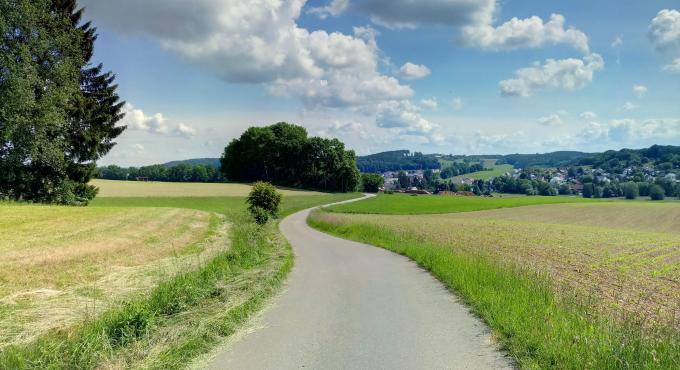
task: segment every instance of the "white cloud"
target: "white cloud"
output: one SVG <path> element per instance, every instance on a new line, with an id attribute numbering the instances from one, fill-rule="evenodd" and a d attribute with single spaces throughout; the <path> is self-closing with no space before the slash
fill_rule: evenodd
<path id="1" fill-rule="evenodd" d="M 623 36 L 621 35 L 617 35 L 611 45 L 612 48 L 617 49 L 623 46 L 624 41 L 623 40 Z"/>
<path id="2" fill-rule="evenodd" d="M 640 106 L 636 104 L 629 101 L 623 104 L 622 109 L 625 111 L 629 111 L 636 110 L 640 108 Z"/>
<path id="3" fill-rule="evenodd" d="M 408 62 L 400 67 L 399 71 L 401 77 L 408 80 L 412 80 L 419 79 L 429 76 L 431 72 L 429 68 L 423 65 L 418 65 Z"/>
<path id="4" fill-rule="evenodd" d="M 680 119 L 648 119 L 644 121 L 639 121 L 631 119 L 622 119 L 612 120 L 605 124 L 594 122 L 589 123 L 583 130 L 576 135 L 579 144 L 584 144 L 588 143 L 603 146 L 615 144 L 618 145 L 646 145 L 668 143 L 673 143 L 680 139 Z"/>
<path id="5" fill-rule="evenodd" d="M 574 58 L 558 60 L 552 59 L 548 59 L 544 63 L 536 62 L 531 67 L 520 69 L 515 72 L 516 78 L 505 80 L 499 83 L 502 95 L 507 96 L 517 96 L 526 97 L 531 95 L 534 91 L 542 89 L 561 89 L 569 91 L 573 91 L 584 87 L 592 82 L 595 72 L 604 68 L 604 61 L 599 54 L 593 53 L 581 59 L 574 59 Z"/>
<path id="6" fill-rule="evenodd" d="M 593 112 L 589 111 L 584 111 L 586 112 L 582 112 L 579 116 L 582 120 L 587 121 L 591 121 L 597 118 L 597 114 Z"/>
<path id="7" fill-rule="evenodd" d="M 314 7 L 309 9 L 307 13 L 315 14 L 320 17 L 318 18 L 325 19 L 330 16 L 332 17 L 336 17 L 344 13 L 347 9 L 349 5 L 349 0 L 332 0 L 328 5 L 321 7 Z"/>
<path id="8" fill-rule="evenodd" d="M 544 126 L 555 126 L 560 125 L 562 124 L 562 120 L 560 115 L 558 114 L 550 114 L 550 115 L 542 117 L 541 116 L 538 120 L 537 118 L 537 123 Z"/>
<path id="9" fill-rule="evenodd" d="M 376 125 L 381 128 L 391 129 L 396 133 L 402 135 L 419 136 L 425 139 L 432 144 L 442 144 L 445 140 L 439 129 L 439 125 L 431 122 L 422 116 L 420 108 L 406 100 L 401 101 L 392 101 L 384 103 L 379 106 L 376 121 Z"/>
<path id="10" fill-rule="evenodd" d="M 183 123 L 179 123 L 177 127 L 175 128 L 174 132 L 179 136 L 185 137 L 186 138 L 190 138 L 196 135 L 198 131 L 194 128 Z"/>
<path id="11" fill-rule="evenodd" d="M 570 45 L 584 53 L 588 53 L 588 37 L 582 32 L 570 27 L 566 29 L 563 15 L 553 14 L 547 22 L 536 16 L 523 19 L 513 18 L 498 26 L 493 25 L 500 6 L 496 0 L 365 0 L 359 2 L 357 8 L 369 14 L 374 23 L 390 28 L 414 28 L 420 24 L 439 24 L 452 27 L 461 32 L 461 40 L 464 45 L 493 50 L 505 50 L 540 47 L 545 45 L 558 44 Z"/>
<path id="12" fill-rule="evenodd" d="M 646 86 L 640 85 L 634 85 L 632 89 L 634 95 L 635 95 L 639 98 L 641 98 L 648 92 L 648 88 Z"/>
<path id="13" fill-rule="evenodd" d="M 150 116 L 146 115 L 143 110 L 135 108 L 132 104 L 127 103 L 123 108 L 123 113 L 125 113 L 125 117 L 118 124 L 127 126 L 131 130 L 145 131 L 151 133 L 164 134 L 168 133 L 168 128 L 167 121 L 160 112 Z"/>
<path id="14" fill-rule="evenodd" d="M 465 104 L 462 98 L 458 97 L 454 97 L 451 101 L 451 107 L 455 110 L 462 110 Z"/>
<path id="15" fill-rule="evenodd" d="M 370 136 L 362 123 L 355 121 L 348 121 L 343 123 L 339 121 L 334 121 L 331 125 L 319 131 L 319 135 L 323 137 L 340 138 L 348 137 L 350 136 L 354 137 L 358 137 L 362 139 L 366 139 L 370 138 Z"/>
<path id="16" fill-rule="evenodd" d="M 437 109 L 438 107 L 438 103 L 436 99 L 434 98 L 430 98 L 432 99 L 423 99 L 420 101 L 420 105 L 424 108 L 429 109 Z"/>
<path id="17" fill-rule="evenodd" d="M 664 71 L 676 73 L 680 73 L 680 58 L 679 58 L 677 59 L 676 59 L 670 64 L 664 66 L 663 69 Z"/>
<path id="18" fill-rule="evenodd" d="M 658 50 L 663 52 L 668 51 L 674 52 L 676 51 L 680 52 L 680 11 L 672 9 L 665 9 L 660 11 L 652 21 L 649 27 L 649 38 L 657 49 Z"/>
<path id="19" fill-rule="evenodd" d="M 352 35 L 321 30 L 311 31 L 298 26 L 297 22 L 306 0 L 281 1 L 277 0 L 196 0 L 189 2 L 181 0 L 121 0 L 116 2 L 84 0 L 88 15 L 105 25 L 120 32 L 150 35 L 165 48 L 176 53 L 188 61 L 208 69 L 227 81 L 263 84 L 271 94 L 299 97 L 308 108 L 371 105 L 387 100 L 410 98 L 413 94 L 412 88 L 399 83 L 395 78 L 383 75 L 378 70 L 379 50 L 375 40 L 375 31 L 365 27 L 356 27 Z"/>
<path id="20" fill-rule="evenodd" d="M 524 19 L 513 18 L 500 26 L 495 27 L 490 24 L 481 24 L 465 27 L 463 31 L 463 40 L 468 45 L 491 50 L 509 50 L 525 48 L 537 48 L 546 45 L 565 44 L 571 46 L 585 54 L 589 54 L 588 38 L 586 34 L 573 28 L 565 28 L 565 17 L 559 14 L 552 14 L 548 22 L 544 22 L 540 17 L 534 16 Z"/>

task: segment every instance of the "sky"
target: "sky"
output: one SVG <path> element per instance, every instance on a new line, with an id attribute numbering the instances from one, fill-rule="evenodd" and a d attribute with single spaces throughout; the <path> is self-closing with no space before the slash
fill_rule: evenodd
<path id="1" fill-rule="evenodd" d="M 680 2 L 664 0 L 549 0 L 182 0 L 80 0 L 86 15 L 100 30 L 94 59 L 115 73 L 127 115 L 119 124 L 129 126 L 114 149 L 99 164 L 144 165 L 179 159 L 220 156 L 225 146 L 250 126 L 262 126 L 284 121 L 305 126 L 310 135 L 339 138 L 360 155 L 404 148 L 427 153 L 462 154 L 536 153 L 563 150 L 600 151 L 609 149 L 640 148 L 655 144 L 680 144 Z"/>

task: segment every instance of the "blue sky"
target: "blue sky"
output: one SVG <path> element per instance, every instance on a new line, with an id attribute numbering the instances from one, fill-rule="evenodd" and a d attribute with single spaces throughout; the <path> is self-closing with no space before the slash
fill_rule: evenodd
<path id="1" fill-rule="evenodd" d="M 340 138 L 361 155 L 395 148 L 454 154 L 527 153 L 572 149 L 590 151 L 680 143 L 680 4 L 676 1 L 643 1 L 414 0 L 194 0 L 122 0 L 115 2 L 81 0 L 87 15 L 101 31 L 95 58 L 117 74 L 120 96 L 128 102 L 127 130 L 103 164 L 140 165 L 185 158 L 219 156 L 225 145 L 249 126 L 285 121 L 304 125 L 312 135 Z"/>

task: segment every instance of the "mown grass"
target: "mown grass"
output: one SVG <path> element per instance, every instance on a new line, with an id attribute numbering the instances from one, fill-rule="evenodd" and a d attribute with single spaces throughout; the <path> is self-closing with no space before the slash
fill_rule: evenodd
<path id="1" fill-rule="evenodd" d="M 373 223 L 352 220 L 353 215 L 341 220 L 332 214 L 318 212 L 310 218 L 309 223 L 319 229 L 337 236 L 378 246 L 409 257 L 429 271 L 468 303 L 472 310 L 492 328 L 503 348 L 511 354 L 522 368 L 535 369 L 680 369 L 680 335 L 674 327 L 645 321 L 644 317 L 636 316 L 613 318 L 599 310 L 590 298 L 577 295 L 576 291 L 557 294 L 548 274 L 531 269 L 524 269 L 484 251 L 453 249 L 441 243 L 435 243 L 420 234 L 401 233 L 392 228 Z M 492 225 L 487 232 L 495 233 Z"/>
<path id="2" fill-rule="evenodd" d="M 65 329 L 50 331 L 31 344 L 6 347 L 0 354 L 0 369 L 45 369 L 144 368 L 170 369 L 186 367 L 195 357 L 207 351 L 233 333 L 265 304 L 267 298 L 274 294 L 293 265 L 291 249 L 279 233 L 277 223 L 271 223 L 264 227 L 258 227 L 246 216 L 244 199 L 235 197 L 185 198 L 144 198 L 132 197 L 117 199 L 98 199 L 92 206 L 115 207 L 162 207 L 198 209 L 226 214 L 231 224 L 229 241 L 231 247 L 197 270 L 178 274 L 161 283 L 147 294 L 136 297 L 90 320 Z M 283 205 L 282 216 L 308 207 L 359 196 L 355 194 L 325 194 L 296 197 L 286 197 Z"/>
<path id="3" fill-rule="evenodd" d="M 243 197 L 247 196 L 251 189 L 251 185 L 247 184 L 233 183 L 188 183 L 154 182 L 122 181 L 112 180 L 101 180 L 95 179 L 89 183 L 99 188 L 98 198 L 143 197 L 190 197 L 194 196 L 201 197 Z M 289 188 L 281 188 L 278 190 L 286 196 L 310 196 L 324 194 L 319 192 L 298 190 Z"/>
<path id="4" fill-rule="evenodd" d="M 359 202 L 340 205 L 328 208 L 330 212 L 346 213 L 377 214 L 433 214 L 467 212 L 503 208 L 512 208 L 532 205 L 589 202 L 600 201 L 575 197 L 495 197 L 491 198 L 454 196 L 415 196 L 395 194 L 391 195 L 380 194 L 376 197 Z"/>

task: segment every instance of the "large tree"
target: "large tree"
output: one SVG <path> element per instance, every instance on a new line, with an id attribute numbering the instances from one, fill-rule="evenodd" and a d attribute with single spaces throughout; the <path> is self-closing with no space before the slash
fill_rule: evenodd
<path id="1" fill-rule="evenodd" d="M 309 138 L 306 130 L 302 127 L 281 122 L 267 127 L 251 127 L 242 134 L 240 138 L 233 140 L 225 149 L 221 162 L 221 169 L 226 179 L 231 181 L 252 182 L 261 180 L 270 182 L 278 185 L 344 192 L 357 190 L 360 180 L 354 152 L 345 150 L 344 144 L 337 139 Z"/>
<path id="2" fill-rule="evenodd" d="M 97 189 L 87 184 L 95 172 L 95 162 L 112 149 L 114 140 L 126 129 L 115 125 L 122 117 L 122 104 L 119 100 L 111 73 L 103 73 L 101 65 L 94 66 L 90 64 L 97 32 L 89 23 L 81 23 L 82 10 L 77 8 L 75 0 L 0 0 L 0 116 L 0 196 L 12 199 L 69 204 L 84 204 L 95 196 Z"/>

